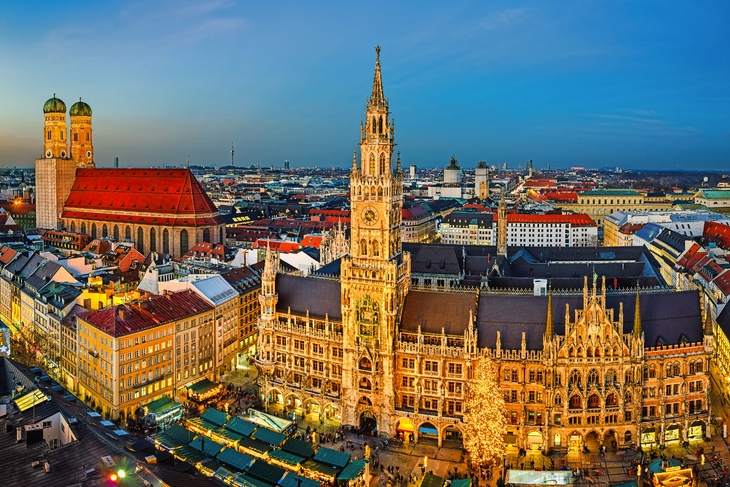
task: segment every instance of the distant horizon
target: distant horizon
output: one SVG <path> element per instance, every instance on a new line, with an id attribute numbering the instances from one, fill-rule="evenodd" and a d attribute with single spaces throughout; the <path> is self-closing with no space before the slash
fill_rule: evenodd
<path id="1" fill-rule="evenodd" d="M 348 167 L 359 143 L 359 126 L 371 89 L 376 45 L 380 45 L 384 89 L 395 123 L 395 137 L 404 167 L 444 168 L 453 153 L 465 168 L 483 159 L 490 165 L 517 167 L 532 158 L 535 169 L 578 166 L 658 169 L 703 167 L 707 171 L 721 171 L 730 166 L 730 33 L 723 20 L 730 18 L 730 3 L 715 1 L 699 4 L 671 0 L 658 6 L 633 3 L 518 0 L 488 2 L 370 2 L 356 5 L 325 1 L 324 5 L 293 2 L 243 4 L 238 0 L 166 0 L 151 4 L 137 0 L 102 2 L 82 0 L 51 8 L 10 3 L 0 15 L 0 91 L 5 95 L 0 120 L 0 167 L 31 166 L 42 153 L 43 103 L 55 93 L 69 108 L 81 96 L 93 111 L 95 161 L 99 167 L 111 167 L 116 156 L 125 167 L 204 165 L 228 166 L 233 141 L 236 166 L 281 166 L 286 158 L 292 167 Z"/>

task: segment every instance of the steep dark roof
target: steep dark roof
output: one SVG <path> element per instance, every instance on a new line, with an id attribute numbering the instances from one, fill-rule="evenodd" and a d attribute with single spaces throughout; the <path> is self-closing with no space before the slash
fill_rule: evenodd
<path id="1" fill-rule="evenodd" d="M 456 248 L 452 246 L 432 245 L 422 245 L 415 249 L 411 259 L 412 272 L 424 274 L 439 274 L 458 275 L 461 271 L 459 260 L 456 253 Z"/>
<path id="2" fill-rule="evenodd" d="M 290 307 L 293 314 L 304 315 L 309 311 L 310 316 L 322 318 L 326 315 L 332 320 L 341 320 L 341 285 L 339 281 L 325 279 L 278 274 L 276 278 L 276 291 L 278 295 L 277 311 L 284 312 Z"/>
<path id="3" fill-rule="evenodd" d="M 541 350 L 547 312 L 547 298 L 542 296 L 520 295 L 502 295 L 485 293 L 480 296 L 477 319 L 479 335 L 479 347 L 495 348 L 497 331 L 501 331 L 501 341 L 503 349 L 521 349 L 522 331 L 526 332 L 526 348 L 530 350 Z M 667 345 L 679 344 L 682 335 L 690 342 L 702 342 L 703 338 L 702 314 L 696 291 L 649 293 L 640 295 L 642 325 L 646 347 L 656 346 L 659 338 Z M 555 333 L 559 335 L 565 333 L 565 305 L 569 303 L 572 320 L 574 310 L 582 307 L 582 296 L 553 296 L 553 314 Z M 635 301 L 635 295 L 607 295 L 607 308 L 614 308 L 614 318 L 618 319 L 619 302 L 624 302 L 624 333 L 632 332 Z"/>
<path id="4" fill-rule="evenodd" d="M 401 323 L 401 329 L 405 331 L 417 331 L 420 325 L 423 332 L 434 333 L 441 333 L 441 328 L 445 329 L 446 334 L 456 335 L 464 332 L 469 323 L 470 311 L 476 316 L 476 293 L 460 293 L 417 291 L 410 291 L 406 298 Z"/>

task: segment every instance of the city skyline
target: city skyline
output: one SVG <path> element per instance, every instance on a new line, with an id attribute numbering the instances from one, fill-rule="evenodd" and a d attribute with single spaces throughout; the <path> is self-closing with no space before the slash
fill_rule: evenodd
<path id="1" fill-rule="evenodd" d="M 360 6 L 280 4 L 275 7 L 220 0 L 207 2 L 115 3 L 70 2 L 52 9 L 10 5 L 0 16 L 0 62 L 7 67 L 0 79 L 0 89 L 7 95 L 0 118 L 0 167 L 29 167 L 42 153 L 42 104 L 55 93 L 70 106 L 81 96 L 92 107 L 97 167 L 111 167 L 116 156 L 122 167 L 176 165 L 229 165 L 231 140 L 235 143 L 236 165 L 281 166 L 286 158 L 292 166 L 348 167 L 358 141 L 358 126 L 371 87 L 375 45 L 381 45 L 384 92 L 389 99 L 404 166 L 444 167 L 453 152 L 464 168 L 472 168 L 478 160 L 515 167 L 532 158 L 536 168 L 567 166 L 723 170 L 730 153 L 728 33 L 721 23 L 730 9 L 719 1 L 697 8 L 678 2 L 662 5 L 664 11 L 628 4 L 603 3 L 546 5 L 536 2 L 441 5 L 435 3 L 388 6 L 371 2 Z"/>

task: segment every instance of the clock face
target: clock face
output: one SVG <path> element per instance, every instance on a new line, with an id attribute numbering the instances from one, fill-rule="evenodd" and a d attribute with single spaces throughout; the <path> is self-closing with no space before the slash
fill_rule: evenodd
<path id="1" fill-rule="evenodd" d="M 53 157 L 52 156 L 52 153 L 49 149 L 46 153 L 46 157 L 49 158 Z"/>
<path id="2" fill-rule="evenodd" d="M 86 158 L 91 158 L 91 151 L 87 151 L 86 156 L 88 157 Z"/>
<path id="3" fill-rule="evenodd" d="M 377 221 L 378 217 L 377 211 L 373 208 L 372 207 L 368 207 L 363 210 L 362 217 L 365 223 L 372 225 L 373 224 Z"/>

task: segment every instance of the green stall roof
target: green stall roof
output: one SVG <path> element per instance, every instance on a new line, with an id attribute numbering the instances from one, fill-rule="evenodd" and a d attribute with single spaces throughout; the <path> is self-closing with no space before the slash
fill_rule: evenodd
<path id="1" fill-rule="evenodd" d="M 285 435 L 263 427 L 259 427 L 251 436 L 252 439 L 261 441 L 273 446 L 279 446 L 286 439 Z"/>
<path id="2" fill-rule="evenodd" d="M 243 437 L 239 442 L 239 446 L 244 448 L 248 448 L 258 452 L 263 453 L 271 451 L 274 448 L 265 443 L 258 441 L 252 439 L 248 437 Z"/>
<path id="3" fill-rule="evenodd" d="M 301 466 L 306 470 L 310 470 L 324 474 L 331 477 L 335 477 L 342 469 L 328 464 L 324 464 L 313 460 L 306 460 Z"/>
<path id="4" fill-rule="evenodd" d="M 452 480 L 451 485 L 451 487 L 470 487 L 472 482 L 470 478 L 465 478 L 461 479 L 456 479 Z"/>
<path id="5" fill-rule="evenodd" d="M 225 448 L 216 456 L 216 460 L 225 465 L 242 473 L 248 466 L 250 466 L 253 459 L 247 455 L 230 448 Z"/>
<path id="6" fill-rule="evenodd" d="M 323 447 L 321 447 L 315 455 L 313 459 L 318 462 L 340 468 L 340 469 L 346 466 L 352 456 L 348 453 Z"/>
<path id="7" fill-rule="evenodd" d="M 354 460 L 345 467 L 338 477 L 338 482 L 343 481 L 349 481 L 354 479 L 358 477 L 364 471 L 366 464 L 365 460 Z M 459 487 L 458 485 L 453 487 Z"/>
<path id="8" fill-rule="evenodd" d="M 278 483 L 281 487 L 320 487 L 320 482 L 301 476 L 292 472 L 287 472 Z"/>
<path id="9" fill-rule="evenodd" d="M 197 394 L 201 394 L 209 391 L 219 386 L 219 384 L 213 382 L 208 379 L 209 378 L 205 378 L 201 380 L 192 384 L 186 386 L 192 393 Z"/>
<path id="10" fill-rule="evenodd" d="M 272 485 L 259 480 L 244 474 L 240 474 L 233 479 L 231 484 L 235 487 L 272 487 Z"/>
<path id="11" fill-rule="evenodd" d="M 214 424 L 218 427 L 223 426 L 228 420 L 228 415 L 225 413 L 214 408 L 207 408 L 204 412 L 200 417 L 204 421 Z"/>
<path id="12" fill-rule="evenodd" d="M 155 435 L 153 437 L 162 443 L 167 444 L 165 440 L 172 440 L 177 446 L 188 445 L 194 438 L 196 434 L 181 426 L 177 425 L 173 425 L 163 432 Z"/>
<path id="13" fill-rule="evenodd" d="M 213 456 L 217 455 L 224 447 L 223 445 L 212 440 L 201 436 L 197 436 L 189 445 L 189 446 L 208 455 Z"/>
<path id="14" fill-rule="evenodd" d="M 421 487 L 444 487 L 445 483 L 444 479 L 438 476 L 434 475 L 429 472 L 426 472 L 422 479 Z"/>
<path id="15" fill-rule="evenodd" d="M 225 426 L 226 429 L 242 436 L 246 437 L 250 436 L 252 432 L 256 429 L 256 425 L 250 422 L 244 420 L 238 417 L 233 417 Z"/>
<path id="16" fill-rule="evenodd" d="M 147 410 L 148 414 L 152 414 L 159 415 L 169 410 L 178 408 L 182 407 L 182 403 L 177 402 L 173 400 L 166 396 L 160 398 L 151 402 L 144 406 Z"/>
<path id="17" fill-rule="evenodd" d="M 259 479 L 272 485 L 277 484 L 286 471 L 282 468 L 274 465 L 269 464 L 261 460 L 256 460 L 249 468 L 246 475 Z"/>
<path id="18" fill-rule="evenodd" d="M 277 459 L 292 465 L 298 465 L 306 460 L 304 458 L 283 450 L 273 450 L 268 453 L 269 457 Z"/>
<path id="19" fill-rule="evenodd" d="M 284 443 L 281 448 L 282 450 L 307 459 L 312 457 L 314 454 L 314 448 L 312 444 L 303 440 L 295 438 L 288 438 Z"/>

